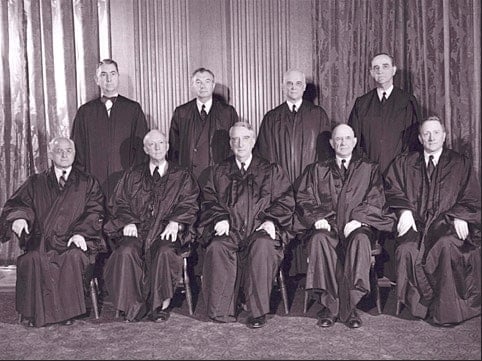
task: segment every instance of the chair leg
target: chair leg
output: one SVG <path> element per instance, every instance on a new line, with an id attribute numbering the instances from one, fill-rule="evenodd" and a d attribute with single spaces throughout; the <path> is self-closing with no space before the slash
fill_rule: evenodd
<path id="1" fill-rule="evenodd" d="M 308 304 L 309 300 L 309 291 L 305 289 L 304 294 L 304 302 L 303 313 L 307 313 Z"/>
<path id="2" fill-rule="evenodd" d="M 194 311 L 193 310 L 193 306 L 192 293 L 190 285 L 190 280 L 187 267 L 187 258 L 183 258 L 183 270 L 184 284 L 186 292 L 186 300 L 188 304 L 189 312 L 190 315 L 193 315 Z"/>
<path id="3" fill-rule="evenodd" d="M 117 310 L 115 312 L 115 318 L 119 318 L 120 316 L 120 312 L 121 311 Z"/>
<path id="4" fill-rule="evenodd" d="M 94 312 L 95 318 L 98 319 L 99 319 L 98 301 L 97 295 L 98 285 L 97 280 L 95 277 L 91 279 L 90 284 L 90 292 L 92 305 Z"/>
<path id="5" fill-rule="evenodd" d="M 278 281 L 281 292 L 282 297 L 284 306 L 285 314 L 287 314 L 289 313 L 289 309 L 287 292 L 285 282 L 284 275 L 281 269 L 281 267 L 278 274 L 279 281 Z"/>
<path id="6" fill-rule="evenodd" d="M 378 314 L 382 314 L 382 308 L 380 294 L 380 290 L 378 284 L 378 280 L 375 279 L 374 285 L 375 289 L 375 292 L 376 302 Z"/>
<path id="7" fill-rule="evenodd" d="M 401 301 L 397 300 L 396 305 L 396 313 L 395 311 L 396 316 L 400 315 L 402 305 Z"/>

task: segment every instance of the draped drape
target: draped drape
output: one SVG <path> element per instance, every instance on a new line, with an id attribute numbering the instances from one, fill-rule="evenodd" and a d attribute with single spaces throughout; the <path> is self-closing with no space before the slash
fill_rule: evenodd
<path id="1" fill-rule="evenodd" d="M 356 98 L 374 87 L 374 82 L 369 74 L 370 60 L 378 52 L 387 52 L 393 56 L 398 70 L 395 79 L 395 84 L 415 95 L 421 107 L 422 116 L 436 113 L 444 119 L 447 130 L 447 146 L 473 158 L 475 170 L 480 177 L 480 125 L 481 121 L 480 62 L 480 22 L 481 2 L 476 0 L 322 0 L 313 2 L 313 58 L 315 83 L 321 85 L 317 100 L 327 111 L 330 118 L 337 122 L 347 122 L 349 114 Z"/>

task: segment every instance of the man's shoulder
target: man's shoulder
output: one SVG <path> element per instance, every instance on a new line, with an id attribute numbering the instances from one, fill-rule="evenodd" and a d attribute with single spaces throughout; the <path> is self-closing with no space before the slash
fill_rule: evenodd
<path id="1" fill-rule="evenodd" d="M 221 111 L 235 111 L 235 107 L 225 102 L 213 98 L 213 107 L 214 109 L 218 109 Z"/>
<path id="2" fill-rule="evenodd" d="M 193 109 L 194 106 L 195 108 L 196 103 L 196 99 L 193 99 L 187 102 L 177 106 L 175 109 L 175 111 L 185 111 Z"/>
<path id="3" fill-rule="evenodd" d="M 121 95 L 118 95 L 117 99 L 116 101 L 127 104 L 132 105 L 139 105 L 140 107 L 140 103 L 134 100 Z"/>

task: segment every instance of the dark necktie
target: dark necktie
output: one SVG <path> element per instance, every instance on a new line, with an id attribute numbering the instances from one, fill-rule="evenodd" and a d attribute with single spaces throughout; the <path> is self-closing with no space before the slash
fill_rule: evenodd
<path id="1" fill-rule="evenodd" d="M 205 109 L 205 107 L 206 109 L 205 104 L 203 104 L 202 107 L 200 114 L 202 120 L 204 121 L 207 117 L 208 115 Z"/>
<path id="2" fill-rule="evenodd" d="M 346 177 L 347 169 L 345 165 L 346 163 L 346 159 L 342 159 L 341 162 L 341 171 L 343 179 L 347 178 Z"/>
<path id="3" fill-rule="evenodd" d="M 381 101 L 382 103 L 382 104 L 386 102 L 387 101 L 386 92 L 383 92 Z"/>
<path id="4" fill-rule="evenodd" d="M 154 182 L 158 182 L 159 181 L 161 177 L 159 172 L 159 168 L 157 165 L 154 170 L 152 175 L 153 179 Z"/>
<path id="5" fill-rule="evenodd" d="M 296 105 L 294 104 L 293 103 L 292 111 L 293 115 L 296 115 L 297 113 Z"/>
<path id="6" fill-rule="evenodd" d="M 59 186 L 60 190 L 63 190 L 65 188 L 66 180 L 67 182 L 66 176 L 67 172 L 64 170 L 63 169 L 62 174 L 59 179 Z"/>
<path id="7" fill-rule="evenodd" d="M 242 176 L 244 176 L 246 173 L 245 163 L 243 161 L 241 164 L 241 167 L 240 171 Z"/>
<path id="8" fill-rule="evenodd" d="M 427 167 L 427 172 L 428 180 L 431 181 L 434 170 L 435 170 L 435 166 L 433 161 L 434 157 L 433 155 L 430 155 Z"/>

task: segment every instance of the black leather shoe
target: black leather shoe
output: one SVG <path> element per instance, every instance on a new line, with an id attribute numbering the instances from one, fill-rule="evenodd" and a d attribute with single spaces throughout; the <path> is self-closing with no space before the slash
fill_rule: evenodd
<path id="1" fill-rule="evenodd" d="M 74 324 L 74 319 L 69 319 L 60 323 L 62 324 L 60 325 L 66 326 L 70 326 Z"/>
<path id="2" fill-rule="evenodd" d="M 347 326 L 350 328 L 357 328 L 361 327 L 362 323 L 362 322 L 356 310 L 353 310 L 350 315 L 347 321 Z"/>
<path id="3" fill-rule="evenodd" d="M 168 320 L 170 316 L 170 312 L 169 309 L 167 309 L 161 310 L 163 309 L 156 311 L 156 314 L 153 319 L 156 322 L 163 322 Z"/>
<path id="4" fill-rule="evenodd" d="M 266 324 L 266 317 L 264 314 L 263 316 L 257 317 L 256 318 L 250 317 L 248 320 L 247 326 L 250 328 L 254 329 L 264 327 Z"/>
<path id="5" fill-rule="evenodd" d="M 328 308 L 324 308 L 324 309 L 319 312 L 318 311 L 317 317 L 318 315 L 318 319 L 317 326 L 325 328 L 333 326 L 336 321 L 336 318 L 331 312 Z"/>

